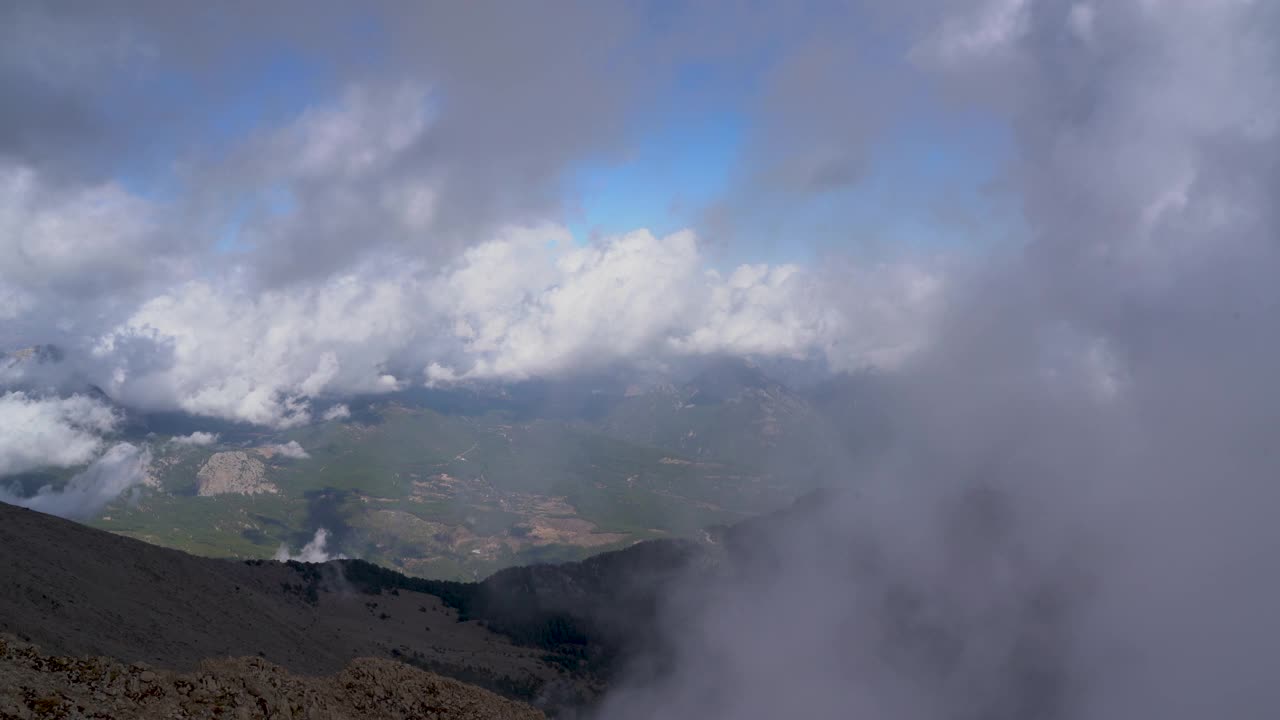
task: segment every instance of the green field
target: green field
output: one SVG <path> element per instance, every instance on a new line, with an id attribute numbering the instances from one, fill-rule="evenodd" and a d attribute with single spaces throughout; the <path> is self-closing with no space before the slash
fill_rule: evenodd
<path id="1" fill-rule="evenodd" d="M 113 503 L 91 524 L 125 535 L 203 555 L 255 558 L 272 557 L 283 543 L 294 553 L 321 527 L 329 531 L 329 549 L 430 577 L 471 579 L 511 565 L 575 559 L 645 539 L 690 534 L 708 525 L 736 520 L 780 506 L 791 497 L 770 480 L 728 463 L 683 456 L 677 452 L 609 436 L 583 422 L 515 418 L 509 413 L 444 414 L 431 409 L 388 402 L 355 421 L 322 423 L 276 434 L 241 437 L 213 446 L 192 448 L 151 438 L 158 484 Z M 241 453 L 262 469 L 263 478 L 276 492 L 199 496 L 198 473 L 215 453 Z M 308 458 L 290 458 L 271 451 L 272 446 L 292 441 L 306 450 Z"/>

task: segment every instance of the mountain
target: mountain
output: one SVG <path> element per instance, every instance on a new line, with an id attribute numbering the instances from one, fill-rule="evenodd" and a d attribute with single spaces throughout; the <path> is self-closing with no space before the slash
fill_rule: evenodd
<path id="1" fill-rule="evenodd" d="M 538 650 L 522 647 L 473 621 L 464 621 L 437 596 L 407 589 L 373 596 L 358 590 L 343 577 L 340 566 L 201 558 L 97 530 L 36 512 L 0 503 L 0 578 L 0 632 L 39 646 L 46 653 L 70 656 L 108 656 L 127 663 L 140 662 L 177 671 L 193 671 L 207 658 L 253 656 L 303 675 L 326 675 L 340 672 L 359 657 L 411 659 L 418 667 L 481 685 L 522 700 L 583 692 Z"/>
<path id="2" fill-rule="evenodd" d="M 0 639 L 0 672 L 28 673 L 19 666 L 67 665 L 71 660 L 45 661 L 31 658 L 102 656 L 159 669 L 166 687 L 175 687 L 183 673 L 204 672 L 209 658 L 252 657 L 254 665 L 237 664 L 234 673 L 324 676 L 351 671 L 356 658 L 395 660 L 554 710 L 583 706 L 597 698 L 629 657 L 660 651 L 656 629 L 663 601 L 701 567 L 714 567 L 719 546 L 736 532 L 731 525 L 715 530 L 715 543 L 672 540 L 647 541 L 575 562 L 508 568 L 476 583 L 415 578 L 362 560 L 336 560 L 321 564 L 202 558 L 0 502 L 0 578 Z"/>
<path id="3" fill-rule="evenodd" d="M 793 388 L 767 374 L 763 369 L 743 359 L 723 359 L 705 365 L 685 383 L 630 387 L 625 395 L 598 424 L 600 431 L 616 438 L 642 445 L 658 447 L 704 462 L 732 463 L 768 477 L 784 478 L 789 499 L 847 476 L 847 438 L 837 436 L 825 409 L 830 407 L 820 390 Z"/>
<path id="4" fill-rule="evenodd" d="M 414 702 L 414 698 L 389 699 L 385 677 L 401 684 L 441 687 L 440 679 L 405 674 L 393 661 L 477 685 L 554 713 L 589 708 L 638 657 L 661 658 L 671 651 L 658 627 L 667 622 L 681 589 L 755 564 L 760 546 L 789 525 L 802 524 L 826 499 L 813 496 L 786 511 L 709 531 L 700 542 L 656 539 L 575 562 L 508 568 L 476 583 L 415 578 L 362 560 L 336 560 L 323 563 L 218 560 L 187 555 L 21 508 L 0 504 L 0 578 L 0 675 L 58 688 L 63 698 L 83 698 L 101 690 L 79 686 L 86 671 L 64 672 L 69 666 L 111 674 L 115 688 L 135 702 L 153 683 L 158 697 L 202 685 L 210 672 L 230 703 L 275 678 L 276 702 L 306 702 L 325 682 L 295 677 L 336 675 L 348 692 L 333 703 L 371 702 L 364 690 L 351 690 L 351 677 L 370 679 L 377 702 Z M 71 660 L 83 656 L 106 656 L 110 661 Z M 0 710 L 15 699 L 0 692 Z"/>

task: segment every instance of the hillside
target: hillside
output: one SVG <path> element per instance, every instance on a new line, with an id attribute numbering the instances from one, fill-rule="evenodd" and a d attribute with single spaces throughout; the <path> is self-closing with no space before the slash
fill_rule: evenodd
<path id="1" fill-rule="evenodd" d="M 411 658 L 422 667 L 525 699 L 575 692 L 572 681 L 534 649 L 520 647 L 474 622 L 462 620 L 436 596 L 406 589 L 373 597 L 353 587 L 334 566 L 216 560 L 192 556 L 0 503 L 0 578 L 0 633 L 9 633 L 54 655 L 109 657 L 187 672 L 209 657 L 254 656 L 300 674 L 323 675 L 341 672 L 355 657 Z"/>
<path id="2" fill-rule="evenodd" d="M 209 658 L 251 658 L 234 665 L 235 673 L 325 675 L 348 672 L 355 658 L 393 660 L 480 686 L 551 712 L 588 707 L 639 657 L 662 665 L 671 638 L 658 630 L 672 619 L 673 602 L 713 577 L 769 570 L 767 547 L 776 544 L 773 533 L 808 524 L 808 515 L 828 502 L 826 496 L 812 495 L 785 511 L 705 532 L 701 542 L 656 539 L 575 562 L 507 568 L 477 583 L 416 578 L 361 560 L 337 560 L 321 563 L 219 560 L 188 555 L 25 509 L 0 504 L 0 577 L 0 632 L 39 647 L 22 653 L 72 657 L 105 656 L 166 671 L 165 682 L 177 689 L 177 674 L 199 672 Z"/>
<path id="3" fill-rule="evenodd" d="M 485 720 L 519 720 L 545 717 L 531 707 L 504 699 L 485 690 L 387 660 L 364 658 L 355 660 L 339 673 L 325 677 L 297 676 L 258 657 L 204 660 L 195 672 L 183 673 L 154 669 L 142 663 L 127 665 L 108 658 L 79 658 L 47 655 L 37 647 L 0 634 L 0 717 L 78 720 L 82 718 L 124 717 L 151 720 L 195 719 L 228 717 L 300 717 L 327 720 L 354 718 Z"/>

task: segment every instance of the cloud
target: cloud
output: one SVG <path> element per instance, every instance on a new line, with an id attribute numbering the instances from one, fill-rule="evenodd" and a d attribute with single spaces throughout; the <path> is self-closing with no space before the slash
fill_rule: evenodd
<path id="1" fill-rule="evenodd" d="M 699 309 L 692 327 L 669 340 L 670 347 L 678 353 L 693 355 L 748 355 L 801 358 L 816 355 L 822 357 L 833 370 L 842 371 L 873 367 L 890 370 L 899 366 L 927 343 L 945 283 L 945 270 L 940 264 L 922 259 L 872 263 L 835 262 L 822 272 L 808 272 L 798 266 L 743 265 L 724 278 L 714 271 L 707 274 L 707 291 L 696 303 Z"/>
<path id="2" fill-rule="evenodd" d="M 120 419 L 113 409 L 99 401 L 84 395 L 74 395 L 65 398 L 32 396 L 22 392 L 7 392 L 0 395 L 0 425 L 6 429 L 0 436 L 0 477 L 44 467 L 71 467 L 89 462 L 102 450 L 103 436 L 117 429 Z"/>
<path id="3" fill-rule="evenodd" d="M 271 445 L 271 449 L 280 456 L 295 459 L 305 459 L 311 457 L 301 446 L 297 441 L 291 441 L 284 444 Z"/>
<path id="4" fill-rule="evenodd" d="M 331 421 L 344 420 L 350 418 L 351 414 L 349 407 L 345 404 L 337 404 L 326 410 L 322 415 L 322 419 L 326 421 Z"/>
<path id="5" fill-rule="evenodd" d="M 1018 140 L 1009 170 L 1032 236 L 1026 246 L 999 249 L 982 267 L 947 278 L 930 341 L 895 370 L 877 414 L 890 431 L 883 442 L 841 462 L 850 492 L 829 496 L 765 538 L 739 566 L 718 575 L 700 569 L 670 600 L 657 672 L 637 672 L 604 703 L 601 718 L 837 716 L 876 718 L 1035 717 L 1093 720 L 1133 717 L 1198 718 L 1221 707 L 1260 718 L 1280 703 L 1268 660 L 1280 634 L 1272 618 L 1280 587 L 1272 550 L 1280 540 L 1272 510 L 1280 501 L 1271 442 L 1280 336 L 1266 309 L 1280 305 L 1276 163 L 1280 142 L 1280 96 L 1275 92 L 1280 14 L 1264 3 L 1134 2 L 1091 3 L 1084 34 L 1078 3 L 1047 2 L 947 4 L 913 46 L 945 41 L 949 61 L 928 66 L 955 101 L 1007 118 Z"/>
<path id="6" fill-rule="evenodd" d="M 1027 0 L 989 0 L 973 4 L 977 6 L 973 11 L 961 3 L 961 13 L 946 20 L 930 44 L 932 49 L 943 62 L 961 62 L 975 57 L 988 56 L 1006 51 L 1029 30 L 1032 3 Z M 1080 5 L 1072 8 L 1073 27 L 1079 27 L 1079 18 L 1083 13 L 1077 9 Z"/>
<path id="7" fill-rule="evenodd" d="M 136 281 L 148 268 L 136 259 L 147 254 L 157 263 L 165 258 L 161 247 L 155 247 L 153 214 L 150 204 L 112 183 L 78 187 L 50 187 L 30 168 L 0 163 L 0 248 L 0 253 L 9 260 L 0 267 L 0 280 L 29 291 L 50 287 L 61 292 L 90 293 L 100 288 Z"/>
<path id="8" fill-rule="evenodd" d="M 144 303 L 134 314 L 98 338 L 92 347 L 93 382 L 123 403 L 284 427 L 311 421 L 310 400 L 327 395 L 382 392 L 401 388 L 405 376 L 435 383 L 553 376 L 624 362 L 655 365 L 689 355 L 748 354 L 793 357 L 820 355 L 838 369 L 899 364 L 924 342 L 942 282 L 943 267 L 927 260 L 834 265 L 820 274 L 794 266 L 745 265 L 725 275 L 707 269 L 695 235 L 681 231 L 661 238 L 642 230 L 578 247 L 562 226 L 515 227 L 467 251 L 455 262 L 433 271 L 411 263 L 370 263 L 317 284 L 262 290 L 239 283 L 188 282 Z"/>
<path id="9" fill-rule="evenodd" d="M 444 280 L 453 302 L 454 333 L 474 364 L 466 373 L 478 377 L 519 377 L 555 372 L 568 365 L 597 362 L 606 357 L 624 356 L 647 350 L 654 338 L 672 332 L 688 311 L 689 285 L 698 268 L 696 241 L 691 233 L 677 233 L 661 239 L 639 230 L 601 245 L 576 248 L 555 255 L 539 257 L 528 244 L 533 238 L 510 243 L 482 246 L 466 255 L 460 267 Z M 528 264 L 518 261 L 527 256 Z"/>
<path id="10" fill-rule="evenodd" d="M 862 273 L 859 286 L 890 293 L 865 314 L 832 309 L 818 288 L 829 280 L 792 265 L 736 270 L 705 254 L 718 240 L 683 231 L 659 237 L 643 230 L 579 246 L 563 223 L 566 182 L 584 160 L 607 163 L 626 156 L 634 124 L 651 121 L 650 98 L 675 81 L 682 57 L 732 63 L 746 46 L 765 47 L 776 27 L 803 27 L 802 13 L 754 10 L 729 27 L 708 8 L 677 9 L 661 31 L 645 9 L 622 3 L 570 3 L 536 11 L 483 3 L 448 9 L 393 3 L 369 9 L 385 33 L 377 62 L 349 36 L 353 13 L 330 7 L 302 27 L 292 21 L 302 5 L 236 9 L 260 30 L 251 37 L 227 30 L 237 26 L 140 3 L 127 12 L 109 8 L 6 9 L 0 83 L 27 99 L 31 114 L 5 114 L 13 132 L 0 128 L 0 231 L 0 346 L 57 341 L 71 357 L 53 390 L 95 385 L 121 403 L 286 428 L 312 421 L 312 398 L 397 389 L 409 383 L 520 379 L 624 362 L 654 365 L 692 354 L 741 353 L 829 356 L 837 368 L 897 362 L 918 344 L 928 304 L 878 270 Z M 842 184 L 860 164 L 860 146 L 879 123 L 852 101 L 815 120 L 805 109 L 852 60 L 839 34 L 828 34 L 814 51 L 786 60 L 768 81 L 770 101 L 755 109 L 771 117 L 752 166 L 785 186 Z M 318 62 L 334 71 L 286 100 L 255 95 L 260 67 L 244 64 L 285 40 L 302 68 Z M 244 106 L 261 110 L 251 128 L 211 121 Z M 193 95 L 181 104 L 152 89 L 186 81 Z M 76 121 L 55 127 L 60 106 Z M 823 138 L 797 148 L 785 138 Z"/>
<path id="11" fill-rule="evenodd" d="M 199 282 L 188 283 L 145 303 L 129 319 L 100 337 L 94 348 L 101 385 L 112 396 L 137 405 L 180 409 L 192 413 L 284 427 L 310 421 L 306 398 L 323 391 L 376 392 L 382 388 L 380 366 L 413 339 L 421 289 L 397 276 L 343 275 L 320 285 L 255 293 L 247 288 Z"/>
<path id="12" fill-rule="evenodd" d="M 170 442 L 178 445 L 201 446 L 206 446 L 211 445 L 217 442 L 220 434 L 201 431 L 195 431 L 190 434 L 185 436 L 176 436 L 170 439 Z"/>
<path id="13" fill-rule="evenodd" d="M 58 188 L 104 188 L 103 177 L 124 169 L 139 192 L 123 194 L 141 206 L 171 209 L 152 251 L 175 247 L 222 265 L 215 248 L 231 226 L 237 229 L 234 245 L 253 261 L 245 266 L 265 284 L 284 284 L 331 274 L 368 252 L 392 247 L 435 259 L 445 258 L 506 224 L 534 222 L 559 213 L 565 180 L 577 162 L 623 151 L 631 112 L 642 111 L 653 90 L 673 78 L 676 63 L 654 52 L 646 63 L 619 63 L 620 52 L 653 47 L 646 11 L 623 3 L 565 3 L 535 10 L 485 2 L 453 7 L 394 2 L 351 10 L 288 0 L 268 8 L 237 1 L 204 14 L 180 12 L 146 0 L 111 8 L 22 6 L 0 8 L 0 87 L 12 101 L 0 121 L 0 166 L 10 163 Z M 285 45 L 289 73 L 299 68 L 308 80 L 287 96 L 260 91 L 264 58 L 280 58 Z M 252 107 L 261 123 L 242 128 L 243 118 L 226 121 L 225 109 Z M 165 188 L 182 187 L 158 203 L 140 202 L 157 178 Z M 375 39 L 348 31 L 357 24 L 378 28 Z M 163 91 L 176 82 L 186 88 L 181 103 Z M 237 30 L 247 17 L 257 30 L 250 35 Z"/>
<path id="14" fill-rule="evenodd" d="M 705 269 L 694 234 L 683 232 L 658 239 L 646 231 L 638 231 L 591 246 L 561 252 L 547 251 L 534 235 L 498 241 L 473 248 L 446 278 L 450 323 L 471 367 L 431 366 L 429 376 L 445 379 L 473 377 L 515 379 L 604 365 L 628 358 L 657 360 L 684 355 L 752 354 L 794 356 L 822 353 L 837 367 L 898 363 L 921 339 L 941 280 L 936 269 L 904 261 L 865 269 L 847 264 L 828 277 L 792 266 L 742 265 L 726 277 Z M 846 294 L 862 293 L 865 303 L 833 303 L 824 285 L 839 285 Z"/>
<path id="15" fill-rule="evenodd" d="M 279 562 L 294 561 L 309 563 L 321 563 L 336 559 L 343 559 L 347 556 L 340 554 L 330 554 L 327 549 L 328 531 L 324 528 L 318 528 L 311 541 L 304 545 L 297 555 L 290 554 L 287 544 L 282 544 L 275 554 L 274 559 Z"/>
<path id="16" fill-rule="evenodd" d="M 90 464 L 88 468 L 72 477 L 63 488 L 56 490 L 47 485 L 39 489 L 36 494 L 28 497 L 0 488 L 0 500 L 58 516 L 74 519 L 87 519 L 95 516 L 108 504 L 145 480 L 151 457 L 149 449 L 122 442 L 114 445 Z"/>

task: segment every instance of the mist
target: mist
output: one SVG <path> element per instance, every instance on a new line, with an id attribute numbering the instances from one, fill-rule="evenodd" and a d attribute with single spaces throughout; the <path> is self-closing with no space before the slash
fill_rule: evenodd
<path id="1" fill-rule="evenodd" d="M 149 449 L 121 441 L 110 447 L 83 470 L 72 477 L 63 487 L 56 489 L 49 485 L 42 486 L 35 494 L 28 496 L 0 487 L 0 501 L 71 519 L 86 519 L 95 516 L 107 505 L 145 481 L 151 455 Z"/>
<path id="2" fill-rule="evenodd" d="M 1273 314 L 1280 301 L 1277 215 L 1277 14 L 1258 3 L 989 3 L 986 32 L 935 37 L 917 47 L 922 62 L 940 62 L 943 87 L 961 102 L 1008 115 L 1018 140 L 1011 171 L 1034 240 L 1024 247 L 1000 248 L 949 286 L 937 332 L 925 349 L 891 375 L 892 389 L 871 412 L 888 431 L 881 443 L 846 459 L 844 490 L 769 529 L 762 540 L 709 578 L 700 570 L 668 604 L 663 634 L 669 656 L 641 660 L 598 712 L 600 718 L 1116 718 L 1273 717 L 1280 708 L 1274 649 L 1280 642 L 1280 574 L 1272 554 L 1280 546 L 1278 466 L 1274 443 L 1280 339 Z"/>
<path id="3" fill-rule="evenodd" d="M 291 553 L 287 544 L 282 542 L 273 559 L 280 562 L 291 561 L 298 561 L 308 563 L 323 563 L 335 559 L 344 559 L 345 555 L 329 552 L 327 545 L 329 532 L 324 528 L 318 528 L 310 541 L 303 546 L 296 555 Z"/>

